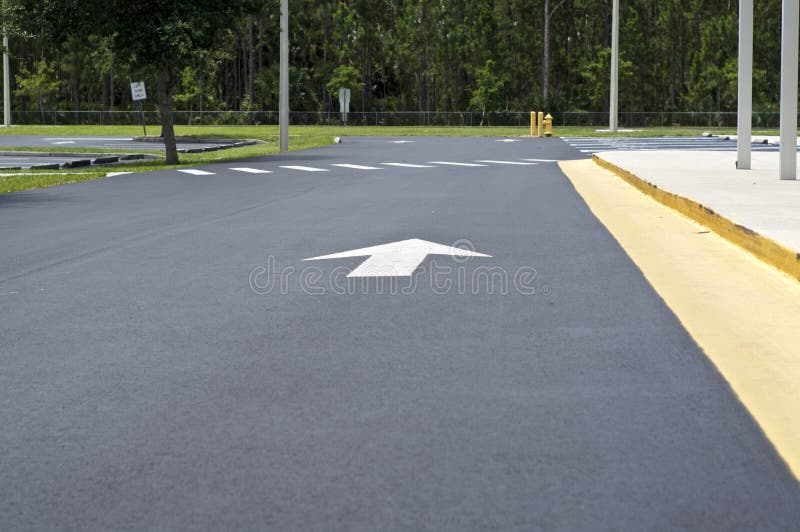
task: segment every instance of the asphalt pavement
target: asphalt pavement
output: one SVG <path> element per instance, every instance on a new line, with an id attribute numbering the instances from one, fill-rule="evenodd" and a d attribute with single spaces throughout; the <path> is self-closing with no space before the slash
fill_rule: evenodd
<path id="1" fill-rule="evenodd" d="M 63 137 L 19 136 L 3 135 L 0 138 L 0 170 L 21 169 L 56 169 L 73 165 L 87 166 L 100 159 L 96 164 L 109 164 L 106 160 L 111 153 L 72 153 L 67 150 L 78 148 L 86 149 L 99 148 L 106 150 L 120 150 L 120 156 L 133 150 L 145 153 L 144 157 L 151 158 L 158 156 L 149 152 L 164 151 L 164 141 L 157 138 L 150 138 L 143 140 L 130 137 L 93 137 L 87 136 Z M 224 149 L 253 144 L 259 141 L 241 141 L 226 139 L 206 139 L 202 141 L 189 140 L 185 138 L 179 138 L 177 144 L 178 152 L 195 153 Z M 49 148 L 53 151 L 47 153 L 31 151 L 28 148 Z M 138 160 L 142 158 L 141 154 L 134 159 L 130 155 L 121 158 L 121 163 L 127 160 Z"/>
<path id="2" fill-rule="evenodd" d="M 552 160 L 588 157 L 559 139 L 348 138 L 340 145 L 229 164 L 124 176 L 0 196 L 0 529 L 265 530 L 796 530 L 800 519 L 800 486 L 730 388 Z M 368 259 L 402 269 L 421 249 L 443 253 L 425 256 L 408 277 L 355 277 Z M 369 257 L 323 257 L 415 239 L 482 254 L 474 257 L 452 256 L 434 246 L 372 251 Z"/>
<path id="3" fill-rule="evenodd" d="M 0 135 L 0 148 L 38 147 L 39 148 L 48 147 L 56 151 L 62 150 L 66 148 L 99 148 L 110 149 L 155 151 L 164 150 L 164 142 L 145 141 L 137 140 L 132 137 L 94 137 L 88 136 L 56 137 Z M 179 140 L 178 145 L 179 149 L 203 148 L 227 146 L 237 141 L 216 140 L 201 142 L 189 142 Z"/>

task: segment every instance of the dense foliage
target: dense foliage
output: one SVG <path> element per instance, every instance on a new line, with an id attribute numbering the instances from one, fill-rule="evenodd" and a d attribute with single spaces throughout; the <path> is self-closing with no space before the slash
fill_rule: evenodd
<path id="1" fill-rule="evenodd" d="M 291 104 L 293 111 L 336 111 L 338 87 L 351 87 L 353 111 L 492 111 L 533 109 L 602 111 L 607 107 L 611 0 L 290 0 L 291 48 Z M 130 109 L 129 80 L 143 79 L 172 93 L 175 108 L 200 113 L 209 110 L 277 110 L 278 101 L 279 0 L 224 1 L 150 0 L 6 0 L 6 21 L 10 31 L 16 109 Z M 735 111 L 736 102 L 737 28 L 738 3 L 731 0 L 621 0 L 621 111 Z M 756 4 L 755 109 L 776 110 L 779 97 L 780 0 L 762 0 Z"/>

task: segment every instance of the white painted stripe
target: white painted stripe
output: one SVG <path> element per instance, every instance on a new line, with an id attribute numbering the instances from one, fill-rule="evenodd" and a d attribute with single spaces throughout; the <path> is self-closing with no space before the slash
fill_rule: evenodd
<path id="1" fill-rule="evenodd" d="M 281 168 L 283 168 L 293 170 L 312 172 L 326 172 L 330 170 L 318 168 L 303 166 L 281 166 Z"/>
<path id="2" fill-rule="evenodd" d="M 215 173 L 201 170 L 191 169 L 179 169 L 178 172 L 180 172 L 188 174 L 200 176 L 203 175 L 215 175 Z"/>
<path id="3" fill-rule="evenodd" d="M 399 167 L 412 168 L 435 168 L 435 166 L 429 165 L 424 165 L 405 163 L 381 163 L 382 165 Z"/>
<path id="4" fill-rule="evenodd" d="M 484 164 L 464 163 L 457 162 L 441 161 L 434 161 L 429 164 L 440 165 L 460 166 L 465 167 L 484 167 L 489 165 Z"/>
<path id="5" fill-rule="evenodd" d="M 361 170 L 382 170 L 382 168 L 352 164 L 332 164 L 332 166 L 340 167 L 345 168 Z"/>
<path id="6" fill-rule="evenodd" d="M 604 151 L 601 149 L 594 149 L 592 150 L 579 150 L 583 153 L 595 153 L 599 151 Z M 609 149 L 610 151 L 610 148 Z"/>
<path id="7" fill-rule="evenodd" d="M 248 173 L 257 174 L 261 174 L 272 173 L 271 171 L 253 168 L 243 167 L 237 167 L 235 168 L 230 168 L 230 171 L 231 170 Z"/>
<path id="8" fill-rule="evenodd" d="M 521 159 L 525 161 L 544 163 L 542 162 L 558 162 L 558 160 L 546 159 Z"/>
<path id="9" fill-rule="evenodd" d="M 534 165 L 538 163 L 534 162 L 520 162 L 510 161 L 488 160 L 479 160 L 475 162 L 492 164 L 513 165 Z"/>

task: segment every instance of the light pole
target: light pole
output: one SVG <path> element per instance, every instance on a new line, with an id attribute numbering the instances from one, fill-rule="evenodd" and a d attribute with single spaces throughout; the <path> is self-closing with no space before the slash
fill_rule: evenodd
<path id="1" fill-rule="evenodd" d="M 739 9 L 739 46 L 738 79 L 737 142 L 737 169 L 751 169 L 752 108 L 752 78 L 753 56 L 753 0 L 740 0 Z"/>
<path id="2" fill-rule="evenodd" d="M 783 180 L 795 180 L 797 172 L 797 107 L 798 85 L 798 34 L 799 14 L 798 0 L 783 0 L 782 11 L 781 68 L 780 128 L 779 178 Z"/>
<path id="3" fill-rule="evenodd" d="M 12 124 L 11 117 L 10 79 L 10 69 L 8 51 L 8 46 L 9 44 L 7 31 L 4 20 L 3 29 L 3 89 L 4 111 L 4 126 L 9 128 Z M 5 0 L 3 3 L 3 11 L 5 11 Z M 5 13 L 3 15 L 5 19 Z"/>
<path id="4" fill-rule="evenodd" d="M 288 34 L 289 30 L 288 23 L 288 0 L 281 0 L 280 26 L 281 30 L 280 39 L 280 83 L 279 108 L 280 152 L 288 151 L 289 93 L 289 69 L 288 60 L 289 52 L 288 48 L 289 42 Z"/>
<path id="5" fill-rule="evenodd" d="M 619 52 L 619 0 L 613 0 L 612 11 L 612 29 L 611 52 L 610 92 L 609 117 L 609 132 L 617 132 L 618 126 L 618 74 Z"/>

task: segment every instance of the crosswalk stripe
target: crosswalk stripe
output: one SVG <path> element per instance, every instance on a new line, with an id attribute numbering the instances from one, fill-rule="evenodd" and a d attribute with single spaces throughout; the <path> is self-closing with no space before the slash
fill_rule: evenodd
<path id="1" fill-rule="evenodd" d="M 253 168 L 243 167 L 236 167 L 234 168 L 230 168 L 230 171 L 231 170 L 248 173 L 257 174 L 262 174 L 271 173 L 271 171 Z"/>
<path id="2" fill-rule="evenodd" d="M 203 175 L 215 175 L 215 173 L 201 170 L 193 169 L 179 169 L 178 171 L 183 173 L 200 176 Z"/>
<path id="3" fill-rule="evenodd" d="M 479 160 L 475 162 L 492 164 L 513 165 L 534 165 L 538 163 L 534 162 L 522 162 L 510 161 L 488 160 Z"/>
<path id="4" fill-rule="evenodd" d="M 429 165 L 425 165 L 405 163 L 381 163 L 382 165 L 398 167 L 413 168 L 433 168 L 436 166 Z"/>
<path id="5" fill-rule="evenodd" d="M 466 163 L 457 162 L 441 161 L 434 161 L 429 164 L 438 165 L 448 165 L 452 166 L 473 167 L 484 167 L 489 165 L 484 164 Z"/>
<path id="6" fill-rule="evenodd" d="M 361 170 L 382 170 L 382 168 L 352 164 L 332 164 L 332 166 L 340 167 L 345 168 Z"/>
<path id="7" fill-rule="evenodd" d="M 281 166 L 281 168 L 283 168 L 293 170 L 312 172 L 326 172 L 330 170 L 318 168 L 303 166 Z"/>

